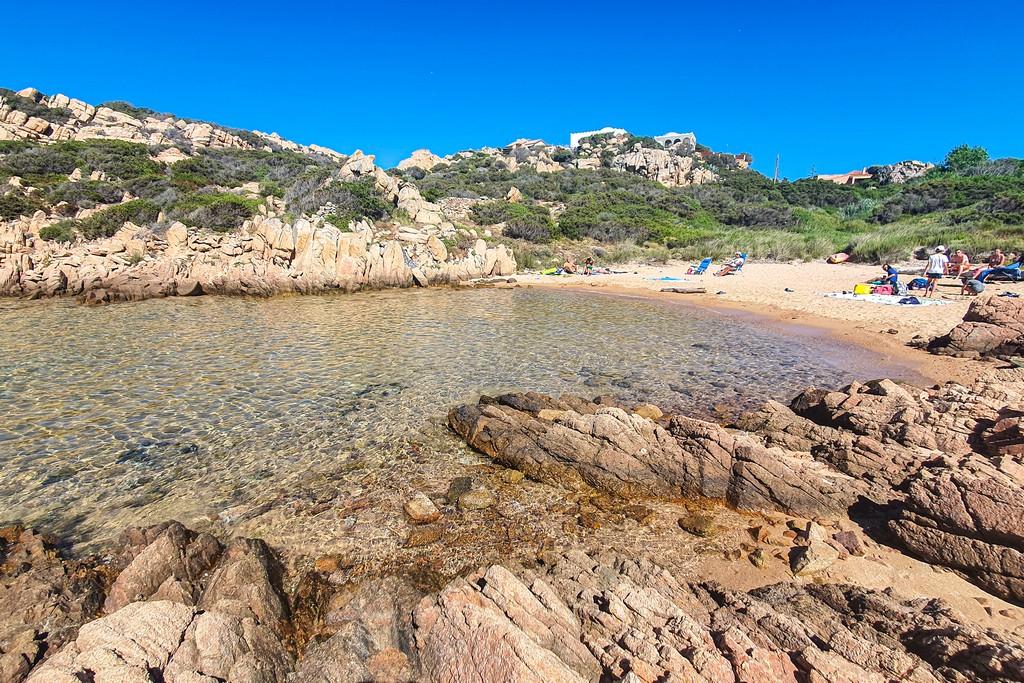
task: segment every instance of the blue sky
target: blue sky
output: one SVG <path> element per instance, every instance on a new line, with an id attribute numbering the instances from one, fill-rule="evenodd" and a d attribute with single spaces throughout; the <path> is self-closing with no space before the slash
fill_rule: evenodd
<path id="1" fill-rule="evenodd" d="M 1024 156 L 1024 58 L 1018 42 L 1024 33 L 1024 3 L 1015 1 L 843 3 L 822 0 L 799 2 L 519 2 L 515 3 L 391 2 L 200 3 L 187 0 L 171 3 L 16 3 L 5 8 L 6 37 L 0 86 L 18 89 L 28 86 L 97 103 L 113 99 L 240 128 L 274 132 L 299 142 L 323 144 L 346 154 L 361 148 L 386 168 L 424 146 L 441 155 L 465 149 L 501 145 L 523 136 L 567 145 L 569 132 L 611 125 L 642 135 L 694 131 L 699 141 L 721 151 L 753 153 L 757 169 L 770 175 L 778 153 L 783 176 L 806 177 L 812 165 L 822 174 L 912 158 L 939 162 L 950 148 L 962 143 L 985 146 L 993 157 Z"/>

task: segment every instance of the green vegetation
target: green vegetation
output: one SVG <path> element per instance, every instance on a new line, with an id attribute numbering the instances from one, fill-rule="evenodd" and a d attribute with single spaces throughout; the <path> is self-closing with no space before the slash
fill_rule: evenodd
<path id="1" fill-rule="evenodd" d="M 70 110 L 64 108 L 52 109 L 30 98 L 22 97 L 13 91 L 6 88 L 0 88 L 0 97 L 4 98 L 13 110 L 20 111 L 31 117 L 38 118 L 53 123 L 61 124 L 67 122 L 71 116 Z"/>
<path id="2" fill-rule="evenodd" d="M 965 144 L 957 147 L 950 151 L 945 158 L 944 165 L 945 169 L 953 172 L 958 173 L 987 162 L 989 158 L 987 151 L 981 147 L 973 147 Z"/>
<path id="3" fill-rule="evenodd" d="M 136 107 L 130 103 L 123 101 L 110 101 L 99 104 L 99 106 L 108 108 L 138 119 L 143 120 L 150 117 L 160 119 L 173 118 L 175 115 L 168 113 L 161 113 L 149 108 L 143 107 Z"/>
<path id="4" fill-rule="evenodd" d="M 93 239 L 112 236 L 128 221 L 141 226 L 155 221 L 159 213 L 159 207 L 147 200 L 134 200 L 103 209 L 85 219 L 62 221 L 56 224 L 44 227 L 40 231 L 40 238 L 61 241 L 71 241 L 77 233 L 86 239 Z"/>
<path id="5" fill-rule="evenodd" d="M 211 192 L 209 193 L 190 193 L 174 204 L 171 209 L 168 218 L 181 221 L 189 225 L 199 225 L 218 232 L 230 232 L 240 227 L 244 221 L 256 213 L 261 200 L 247 199 L 239 195 L 225 192 Z"/>
<path id="6" fill-rule="evenodd" d="M 501 160 L 479 153 L 428 174 L 417 183 L 425 197 L 434 201 L 443 197 L 503 197 L 513 185 L 521 190 L 525 203 L 518 211 L 535 210 L 549 204 L 565 206 L 549 235 L 571 250 L 572 240 L 587 244 L 620 243 L 623 251 L 652 258 L 666 248 L 677 257 L 723 256 L 739 249 L 754 257 L 784 260 L 818 258 L 843 250 L 859 261 L 908 258 L 916 249 L 941 243 L 964 248 L 973 255 L 997 248 L 1016 249 L 1024 238 L 1024 163 L 1016 159 L 989 160 L 984 149 L 964 146 L 950 152 L 945 166 L 903 185 L 880 185 L 876 180 L 852 186 L 811 179 L 775 183 L 757 172 L 737 168 L 733 155 L 706 154 L 703 162 L 713 167 L 723 180 L 705 185 L 673 188 L 610 169 L 564 171 L 540 174 L 525 165 L 512 173 Z M 493 202 L 476 207 L 470 217 L 480 225 L 511 221 L 507 202 Z M 505 237 L 547 242 L 548 231 L 541 231 L 541 239 L 506 229 Z M 592 137 L 591 141 L 605 145 L 610 135 Z"/>
<path id="7" fill-rule="evenodd" d="M 66 141 L 44 146 L 30 145 L 13 146 L 0 161 L 0 173 L 19 176 L 28 179 L 33 177 L 70 174 L 79 167 L 86 176 L 93 171 L 101 171 L 111 178 L 123 180 L 162 173 L 163 165 L 150 159 L 150 150 L 146 145 L 118 140 L 90 140 L 86 141 Z"/>
<path id="8" fill-rule="evenodd" d="M 556 226 L 547 207 L 521 204 L 501 200 L 494 202 L 478 204 L 472 210 L 470 216 L 479 225 L 494 225 L 498 223 L 505 223 L 504 236 L 511 238 L 541 243 L 549 241 L 556 236 Z"/>

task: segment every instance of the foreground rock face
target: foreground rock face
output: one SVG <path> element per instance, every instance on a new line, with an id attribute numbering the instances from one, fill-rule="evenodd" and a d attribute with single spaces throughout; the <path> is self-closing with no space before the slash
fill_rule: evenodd
<path id="1" fill-rule="evenodd" d="M 449 423 L 469 444 L 504 465 L 520 470 L 532 478 L 573 488 L 587 485 L 620 495 L 639 496 L 723 498 L 743 509 L 780 509 L 798 515 L 842 514 L 868 487 L 853 478 L 834 471 L 805 454 L 767 448 L 754 438 L 709 422 L 676 416 L 664 425 L 616 406 L 600 405 L 571 395 L 556 399 L 536 394 L 510 394 L 482 400 L 479 406 L 463 406 L 450 412 Z"/>
<path id="2" fill-rule="evenodd" d="M 704 681 L 938 681 L 960 676 L 965 680 L 1016 680 L 1024 674 L 1024 650 L 1003 640 L 1001 634 L 982 632 L 958 620 L 939 600 L 900 601 L 887 594 L 848 586 L 799 586 L 779 584 L 749 592 L 725 591 L 709 583 L 684 583 L 650 562 L 575 553 L 553 559 L 547 574 L 517 576 L 503 567 L 492 567 L 450 585 L 437 596 L 424 599 L 415 611 L 416 637 L 426 679 L 438 681 L 576 681 L 621 680 L 650 682 L 669 680 Z"/>
<path id="3" fill-rule="evenodd" d="M 979 458 L 972 458 L 953 467 L 923 470 L 911 482 L 904 512 L 898 519 L 890 522 L 891 530 L 911 551 L 928 561 L 944 564 L 993 593 L 1018 602 L 1024 601 L 1024 466 L 1008 457 L 992 462 Z"/>
<path id="4" fill-rule="evenodd" d="M 726 590 L 710 582 L 684 582 L 650 561 L 604 553 L 543 554 L 538 570 L 491 565 L 426 596 L 398 576 L 367 580 L 346 589 L 331 590 L 323 578 L 309 578 L 297 592 L 293 611 L 279 589 L 274 559 L 262 542 L 238 538 L 224 550 L 210 575 L 198 578 L 199 601 L 159 598 L 133 600 L 93 622 L 78 623 L 59 651 L 25 653 L 25 639 L 4 639 L 0 670 L 5 682 L 78 683 L 83 680 L 183 683 L 307 681 L 321 683 L 351 683 L 371 681 L 667 681 L 875 681 L 1020 680 L 1024 673 L 1024 651 L 1004 633 L 973 628 L 937 599 L 899 600 L 890 594 L 846 585 L 797 585 L 782 583 L 747 592 Z M 188 556 L 205 543 L 201 536 L 172 523 L 128 532 L 119 555 L 134 557 L 115 582 L 141 557 Z M 296 661 L 292 652 L 305 641 L 294 638 L 306 623 L 317 633 Z M 153 539 L 139 549 L 136 540 Z"/>
<path id="5" fill-rule="evenodd" d="M 798 516 L 844 516 L 857 502 L 870 501 L 877 514 L 888 514 L 888 527 L 898 543 L 929 562 L 945 565 L 1004 599 L 1024 604 L 1024 527 L 1024 437 L 1021 430 L 1024 371 L 1016 369 L 983 373 L 971 388 L 952 383 L 926 391 L 887 380 L 852 385 L 840 391 L 805 390 L 788 406 L 772 401 L 741 419 L 735 429 L 691 418 L 664 416 L 656 421 L 624 408 L 570 396 L 555 399 L 537 394 L 508 394 L 451 410 L 448 423 L 469 445 L 532 478 L 570 488 L 588 486 L 627 496 L 720 498 L 743 510 L 777 509 Z"/>
<path id="6" fill-rule="evenodd" d="M 932 340 L 927 347 L 932 353 L 970 358 L 1024 354 L 1024 299 L 1008 297 L 989 296 L 973 302 L 964 317 L 963 321 L 946 335 Z"/>
<path id="7" fill-rule="evenodd" d="M 289 608 L 275 580 L 274 559 L 263 542 L 239 538 L 228 547 L 210 576 L 196 575 L 211 557 L 220 557 L 220 545 L 216 540 L 193 533 L 175 522 L 157 528 L 129 531 L 129 537 L 152 538 L 116 579 L 105 604 L 110 614 L 81 626 L 75 639 L 31 672 L 28 682 L 75 682 L 84 680 L 163 681 L 169 683 L 225 680 L 252 682 L 284 681 L 294 662 L 284 640 Z M 143 592 L 126 601 L 126 586 L 142 586 Z M 148 589 L 159 583 L 157 590 Z"/>
<path id="8" fill-rule="evenodd" d="M 102 575 L 87 563 L 62 560 L 53 546 L 55 540 L 16 526 L 0 528 L 0 604 L 3 608 L 0 612 L 0 681 L 20 681 L 38 661 L 54 652 L 76 636 L 79 625 L 100 613 L 104 597 Z"/>

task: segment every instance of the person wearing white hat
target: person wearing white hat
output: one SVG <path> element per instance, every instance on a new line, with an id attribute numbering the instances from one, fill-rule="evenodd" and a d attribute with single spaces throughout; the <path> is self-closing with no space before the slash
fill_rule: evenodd
<path id="1" fill-rule="evenodd" d="M 945 246 L 941 245 L 935 248 L 935 253 L 929 257 L 925 272 L 928 283 L 926 287 L 925 296 L 932 297 L 934 293 L 936 284 L 946 273 L 948 268 L 949 260 L 945 253 Z"/>

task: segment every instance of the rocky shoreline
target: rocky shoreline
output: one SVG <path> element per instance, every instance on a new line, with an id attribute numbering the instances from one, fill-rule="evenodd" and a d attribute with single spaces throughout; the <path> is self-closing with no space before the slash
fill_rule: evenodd
<path id="1" fill-rule="evenodd" d="M 423 199 L 416 187 L 396 180 L 374 164 L 373 157 L 357 153 L 348 158 L 337 174 L 340 181 L 371 181 L 379 194 L 407 218 L 406 223 L 382 224 L 360 221 L 338 227 L 324 219 L 329 207 L 314 215 L 290 220 L 284 213 L 284 203 L 271 195 L 261 199 L 248 190 L 248 196 L 262 201 L 259 214 L 248 220 L 234 233 L 222 233 L 174 222 L 157 232 L 126 222 L 112 237 L 85 242 L 61 243 L 40 239 L 38 231 L 60 219 L 42 212 L 0 224 L 0 295 L 29 298 L 72 296 L 87 304 L 206 294 L 265 296 L 293 292 L 307 294 L 334 291 L 455 284 L 473 279 L 515 274 L 517 266 L 512 251 L 503 244 L 490 244 L 474 230 L 456 227 L 445 218 L 441 207 Z"/>
<path id="2" fill-rule="evenodd" d="M 730 427 L 603 399 L 509 393 L 451 410 L 448 423 L 462 438 L 514 474 L 562 489 L 571 526 L 582 530 L 648 524 L 675 501 L 691 501 L 692 512 L 678 517 L 675 532 L 694 539 L 712 539 L 730 524 L 748 540 L 724 551 L 726 559 L 760 573 L 785 564 L 789 579 L 762 581 L 752 589 L 728 588 L 661 555 L 577 542 L 539 543 L 527 552 L 447 577 L 417 575 L 413 560 L 397 571 L 375 571 L 339 556 L 325 556 L 298 573 L 258 539 L 221 540 L 174 523 L 127 530 L 107 558 L 70 559 L 51 538 L 13 525 L 0 531 L 0 603 L 9 607 L 0 619 L 0 681 L 260 681 L 845 680 L 1024 681 L 1024 630 L 1019 613 L 1003 609 L 1015 630 L 1002 630 L 967 619 L 938 596 L 906 595 L 907 585 L 878 590 L 831 578 L 839 566 L 892 547 L 954 572 L 1010 603 L 1024 604 L 1024 438 L 1021 433 L 1024 370 L 989 368 L 970 387 L 949 383 L 926 391 L 887 380 L 852 385 L 840 391 L 805 390 L 788 405 L 772 401 Z M 443 518 L 495 509 L 510 538 L 528 538 L 509 501 L 474 477 L 453 480 L 443 501 L 421 493 L 407 498 L 408 552 L 424 557 L 448 554 Z"/>

